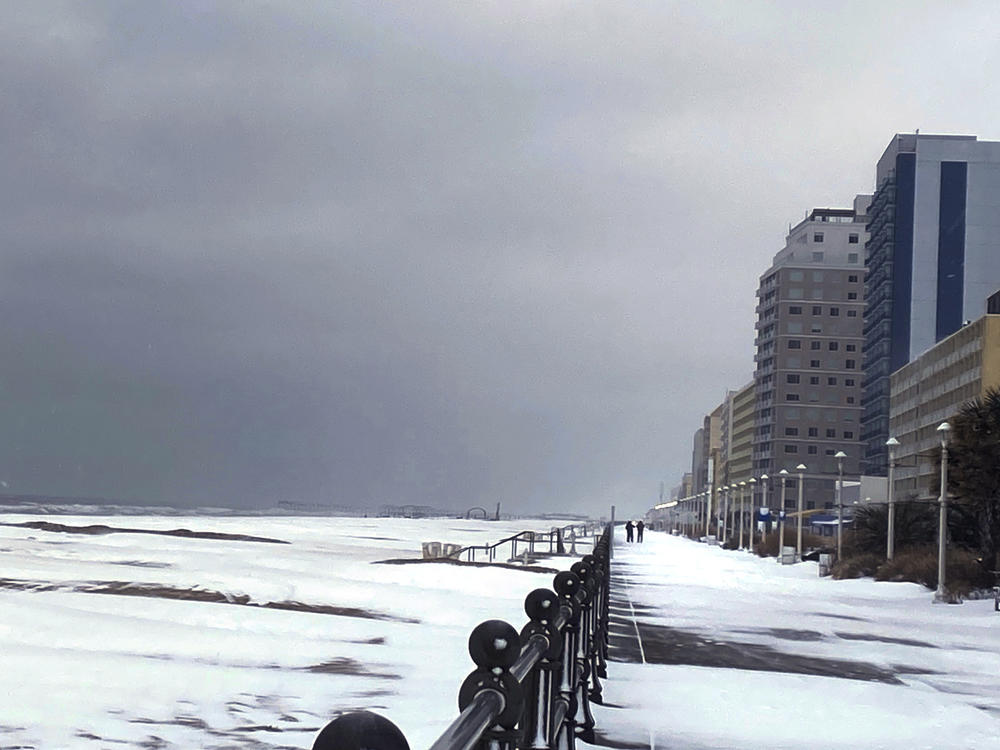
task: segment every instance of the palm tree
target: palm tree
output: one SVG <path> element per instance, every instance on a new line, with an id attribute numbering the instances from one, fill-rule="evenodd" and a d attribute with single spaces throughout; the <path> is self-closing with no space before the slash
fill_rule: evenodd
<path id="1" fill-rule="evenodd" d="M 994 570 L 1000 569 L 1000 388 L 990 388 L 980 397 L 965 403 L 952 421 L 952 439 L 948 447 L 948 489 L 960 506 L 959 512 L 966 511 L 972 522 L 971 539 L 987 567 Z M 932 482 L 932 491 L 940 492 L 939 471 Z M 940 451 L 936 464 L 940 467 Z"/>
<path id="2" fill-rule="evenodd" d="M 894 525 L 895 531 L 896 549 L 901 551 L 906 548 L 933 544 L 936 538 L 937 515 L 935 509 L 926 503 L 905 500 L 896 504 Z M 853 542 L 858 551 L 881 555 L 885 555 L 888 520 L 888 508 L 884 505 L 863 505 L 856 509 L 852 526 Z"/>

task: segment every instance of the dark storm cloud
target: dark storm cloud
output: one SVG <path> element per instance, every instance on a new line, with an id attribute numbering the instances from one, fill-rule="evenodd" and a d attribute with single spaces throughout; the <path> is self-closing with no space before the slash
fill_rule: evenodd
<path id="1" fill-rule="evenodd" d="M 417 502 L 459 507 L 502 500 L 509 509 L 603 509 L 612 501 L 638 510 L 689 461 L 691 435 L 703 414 L 751 376 L 753 283 L 782 241 L 784 226 L 813 204 L 844 204 L 869 186 L 873 162 L 893 131 L 933 125 L 911 98 L 861 73 L 876 46 L 888 61 L 934 29 L 961 33 L 970 11 L 906 13 L 889 3 L 862 25 L 821 5 L 800 11 L 797 4 L 644 5 L 244 4 L 106 2 L 20 5 L 0 30 L 1 292 L 1 473 L 12 491 L 106 496 L 155 502 L 265 505 L 284 498 L 351 504 Z M 942 127 L 975 131 L 995 112 L 972 110 Z M 901 40 L 881 39 L 878 26 L 891 21 Z M 907 51 L 914 77 L 925 68 Z"/>

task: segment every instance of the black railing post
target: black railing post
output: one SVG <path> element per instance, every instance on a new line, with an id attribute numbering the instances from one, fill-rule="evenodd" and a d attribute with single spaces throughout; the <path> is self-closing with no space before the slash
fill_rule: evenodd
<path id="1" fill-rule="evenodd" d="M 602 687 L 599 679 L 598 664 L 599 642 L 601 638 L 600 623 L 601 601 L 602 588 L 599 575 L 598 560 L 594 555 L 586 555 L 583 559 L 584 563 L 590 566 L 590 571 L 584 583 L 590 594 L 590 600 L 587 610 L 589 636 L 587 640 L 586 659 L 590 685 L 588 693 L 589 700 L 598 704 L 602 704 Z"/>
<path id="2" fill-rule="evenodd" d="M 590 674 L 588 653 L 590 636 L 590 606 L 592 602 L 592 590 L 587 584 L 590 573 L 590 567 L 580 560 L 571 567 L 571 572 L 575 573 L 580 580 L 580 589 L 577 596 L 582 601 L 576 636 L 575 667 L 575 681 L 576 713 L 574 720 L 578 728 L 577 735 L 586 742 L 594 744 L 593 728 L 595 724 L 589 703 L 589 684 Z"/>
<path id="3" fill-rule="evenodd" d="M 524 713 L 522 717 L 520 747 L 535 750 L 548 750 L 552 730 L 556 672 L 559 668 L 562 649 L 562 639 L 558 621 L 561 611 L 559 596 L 548 589 L 536 589 L 527 596 L 524 607 L 530 621 L 522 630 L 520 636 L 522 643 L 527 643 L 533 638 L 539 636 L 545 638 L 546 649 L 540 660 L 529 673 L 525 683 L 525 696 Z"/>
<path id="4" fill-rule="evenodd" d="M 581 587 L 579 578 L 571 571 L 563 571 L 555 576 L 554 587 L 560 598 L 561 604 L 569 608 L 569 616 L 563 630 L 561 667 L 559 681 L 558 693 L 553 710 L 553 722 L 552 733 L 549 739 L 550 747 L 556 750 L 575 750 L 576 678 L 576 655 L 581 605 L 578 596 Z"/>
<path id="5" fill-rule="evenodd" d="M 482 623 L 474 629 L 469 638 L 469 653 L 477 667 L 464 681 L 459 692 L 459 709 L 464 712 L 482 692 L 498 693 L 502 699 L 502 709 L 490 725 L 481 733 L 475 746 L 483 750 L 514 750 L 517 734 L 514 730 L 522 714 L 523 692 L 520 683 L 509 671 L 521 653 L 519 634 L 512 626 L 502 620 L 490 620 Z"/>
<path id="6" fill-rule="evenodd" d="M 378 748 L 382 750 L 410 750 L 408 743 L 399 728 L 386 718 L 368 711 L 360 711 L 342 715 L 328 723 L 317 737 L 313 745 L 313 750 L 361 750 L 369 748 Z"/>
<path id="7" fill-rule="evenodd" d="M 596 637 L 597 673 L 600 678 L 607 678 L 607 662 L 609 639 L 608 628 L 610 579 L 609 575 L 608 544 L 608 537 L 604 534 L 596 547 L 594 555 L 597 561 L 597 576 L 600 583 L 597 612 L 597 632 Z"/>

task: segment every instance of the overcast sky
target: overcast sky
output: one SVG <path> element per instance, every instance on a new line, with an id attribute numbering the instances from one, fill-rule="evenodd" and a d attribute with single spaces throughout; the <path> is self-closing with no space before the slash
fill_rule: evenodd
<path id="1" fill-rule="evenodd" d="M 873 189 L 875 162 L 895 132 L 948 132 L 1000 139 L 1000 4 L 993 2 L 431 2 L 33 2 L 6 4 L 0 32 L 0 476 L 9 492 L 100 497 L 181 505 L 269 506 L 281 499 L 364 506 L 411 502 L 458 508 L 502 502 L 506 511 L 642 512 L 690 466 L 692 435 L 703 415 L 752 377 L 754 289 L 789 227 L 814 206 L 849 206 L 854 194 Z"/>

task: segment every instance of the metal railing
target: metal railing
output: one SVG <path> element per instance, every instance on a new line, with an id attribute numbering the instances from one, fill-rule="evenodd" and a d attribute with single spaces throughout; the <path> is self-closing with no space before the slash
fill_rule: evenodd
<path id="1" fill-rule="evenodd" d="M 429 750 L 512 750 L 516 748 L 535 750 L 575 750 L 576 739 L 593 744 L 595 722 L 589 704 L 602 702 L 601 679 L 607 676 L 611 528 L 609 524 L 594 545 L 594 551 L 554 577 L 553 590 L 537 589 L 527 595 L 524 608 L 529 620 L 519 633 L 508 622 L 491 619 L 478 625 L 469 636 L 469 651 L 476 668 L 465 680 L 459 691 L 460 713 Z M 365 747 L 387 750 L 410 750 L 403 734 L 389 719 L 365 711 L 344 714 L 328 724 L 318 736 L 312 750 L 348 750 Z"/>
<path id="2" fill-rule="evenodd" d="M 593 545 L 603 525 L 592 522 L 582 522 L 553 529 L 549 532 L 529 531 L 522 531 L 492 544 L 470 545 L 453 552 L 449 557 L 475 562 L 479 553 L 489 562 L 495 562 L 498 554 L 505 545 L 509 545 L 509 560 L 518 558 L 518 546 L 520 542 L 521 555 L 533 556 L 540 551 L 549 554 L 568 554 L 577 554 L 576 545 L 581 544 Z"/>

